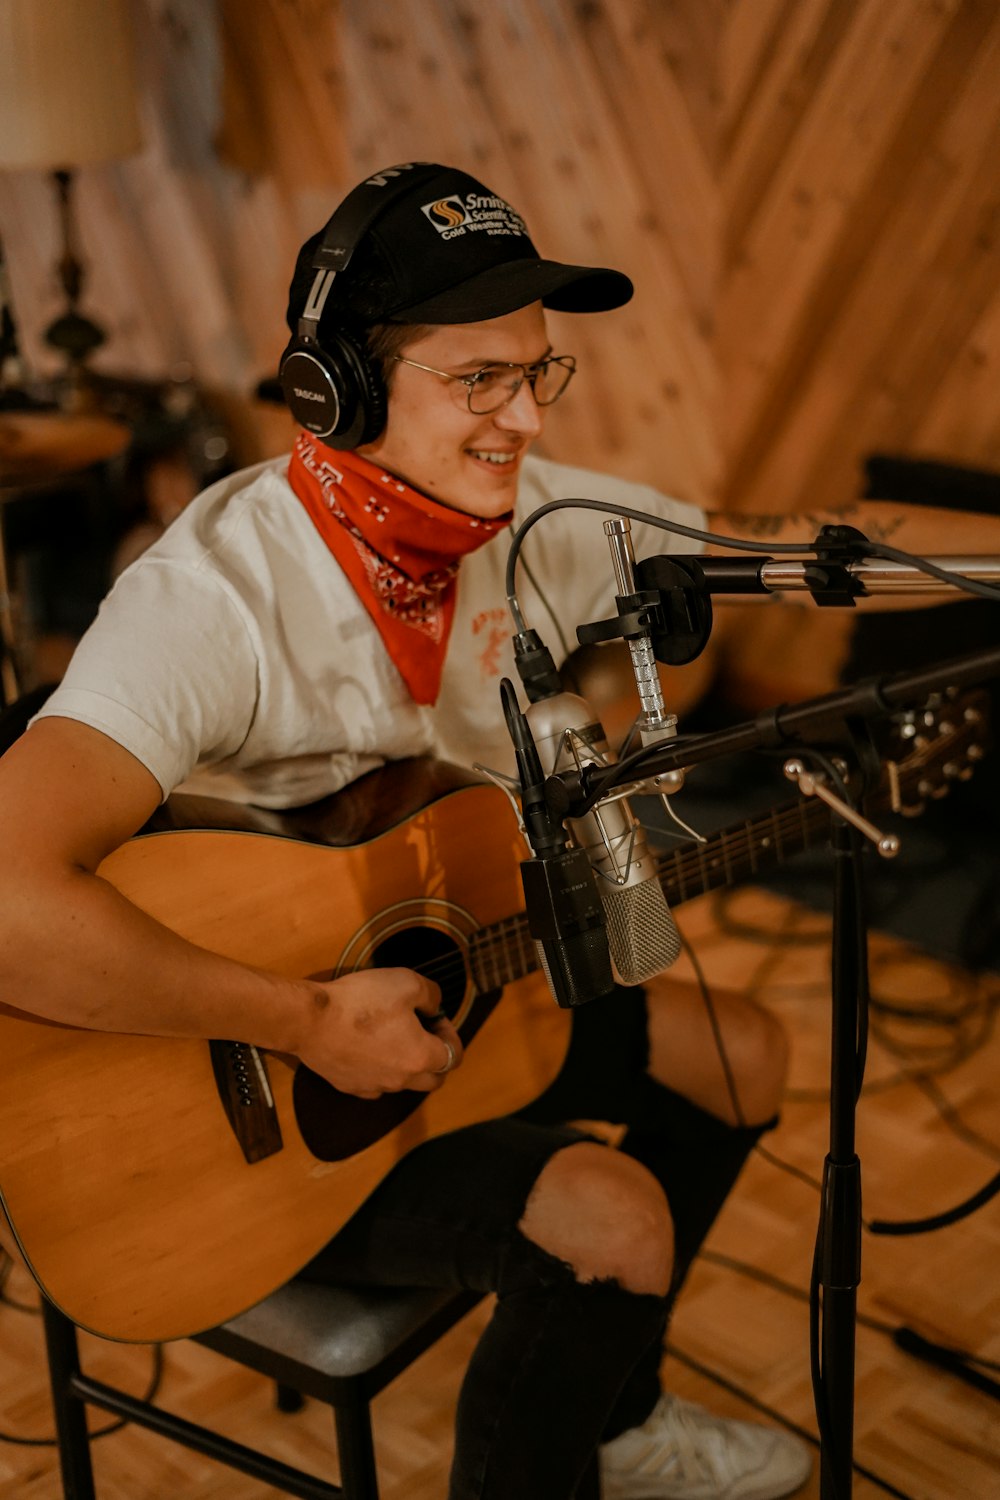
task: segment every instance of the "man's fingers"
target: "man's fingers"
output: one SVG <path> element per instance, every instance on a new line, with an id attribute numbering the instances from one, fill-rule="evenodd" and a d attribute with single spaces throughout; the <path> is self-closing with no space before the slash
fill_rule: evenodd
<path id="1" fill-rule="evenodd" d="M 435 1077 L 443 1076 L 454 1069 L 461 1061 L 464 1049 L 458 1033 L 440 1001 L 440 992 L 435 985 L 433 995 L 429 994 L 417 1005 L 415 1013 L 422 1026 L 435 1034 L 445 1046 L 439 1065 L 430 1064 L 427 1071 Z"/>
<path id="2" fill-rule="evenodd" d="M 433 1029 L 436 1024 L 447 1019 L 447 1013 L 441 1001 L 440 991 L 437 986 L 428 985 L 427 993 L 420 998 L 415 1004 L 415 1011 L 420 1022 L 426 1029 Z"/>
<path id="3" fill-rule="evenodd" d="M 464 1047 L 458 1031 L 450 1020 L 446 1017 L 435 1025 L 434 1030 L 436 1036 L 450 1048 L 454 1059 L 449 1061 L 448 1071 L 461 1064 L 464 1054 Z"/>
<path id="4" fill-rule="evenodd" d="M 461 1063 L 464 1050 L 458 1032 L 450 1020 L 442 1014 L 436 1020 L 433 1026 L 435 1058 L 439 1057 L 440 1061 L 430 1061 L 427 1066 L 427 1071 L 434 1081 L 433 1088 Z"/>

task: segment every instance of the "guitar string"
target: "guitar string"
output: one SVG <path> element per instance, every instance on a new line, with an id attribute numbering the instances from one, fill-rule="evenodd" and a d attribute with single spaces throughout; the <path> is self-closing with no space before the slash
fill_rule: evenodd
<path id="1" fill-rule="evenodd" d="M 790 853 L 797 853 L 810 847 L 810 839 L 829 826 L 829 813 L 818 799 L 784 804 L 765 817 L 746 820 L 740 825 L 717 832 L 711 850 L 700 844 L 668 852 L 655 858 L 656 874 L 681 900 L 732 884 L 731 860 L 749 860 L 751 876 L 757 872 L 753 856 L 755 847 L 762 866 L 776 856 L 779 863 L 783 856 L 782 844 L 793 837 L 802 839 Z M 928 772 L 938 760 L 956 751 L 956 735 L 943 737 L 919 753 L 910 755 L 899 768 L 898 788 L 901 793 L 919 774 Z M 528 925 L 524 912 L 482 929 L 470 946 L 470 957 L 475 958 L 488 948 L 499 982 L 503 982 L 493 948 L 499 929 L 513 921 L 520 947 Z M 438 962 L 448 964 L 449 977 L 464 975 L 465 964 L 452 958 Z M 516 970 L 509 977 L 521 977 Z"/>
<path id="2" fill-rule="evenodd" d="M 782 844 L 796 838 L 795 854 L 809 848 L 810 838 L 828 825 L 829 815 L 820 801 L 788 803 L 764 817 L 749 820 L 710 837 L 710 848 L 697 844 L 655 856 L 656 874 L 682 901 L 724 886 L 733 887 L 731 861 L 749 862 L 751 876 L 757 872 L 753 856 L 755 849 L 762 865 L 784 855 Z M 479 962 L 482 969 L 491 968 L 499 987 L 538 967 L 526 914 L 522 912 L 481 928 L 469 944 L 468 955 L 474 966 Z M 458 951 L 413 965 L 414 970 L 442 985 L 466 978 L 466 959 Z M 955 747 L 948 740 L 932 747 L 938 756 Z M 928 770 L 936 755 L 932 754 L 910 770 Z M 506 961 L 514 954 L 520 967 Z M 507 939 L 512 936 L 516 944 L 516 952 Z"/>
<path id="3" fill-rule="evenodd" d="M 750 859 L 751 873 L 755 873 L 752 851 L 756 848 L 762 865 L 774 853 L 781 859 L 783 842 L 790 842 L 793 835 L 803 839 L 792 852 L 808 847 L 808 836 L 826 825 L 828 818 L 824 807 L 793 803 L 774 811 L 764 819 L 748 820 L 741 826 L 721 831 L 711 854 L 700 845 L 656 856 L 655 863 L 657 875 L 670 881 L 682 900 L 693 894 L 704 894 L 721 884 L 732 885 L 731 863 Z M 469 958 L 492 970 L 499 984 L 509 982 L 536 966 L 526 915 L 523 911 L 480 929 L 469 945 Z M 465 977 L 466 963 L 460 952 L 452 952 L 410 966 L 417 972 L 442 985 Z M 506 962 L 513 955 L 523 964 L 530 961 L 530 969 L 519 969 Z"/>

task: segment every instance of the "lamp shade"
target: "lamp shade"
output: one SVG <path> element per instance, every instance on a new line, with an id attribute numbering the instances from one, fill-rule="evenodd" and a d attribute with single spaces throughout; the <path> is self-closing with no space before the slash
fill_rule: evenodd
<path id="1" fill-rule="evenodd" d="M 128 155 L 141 145 L 129 0 L 0 0 L 0 168 L 66 169 Z"/>

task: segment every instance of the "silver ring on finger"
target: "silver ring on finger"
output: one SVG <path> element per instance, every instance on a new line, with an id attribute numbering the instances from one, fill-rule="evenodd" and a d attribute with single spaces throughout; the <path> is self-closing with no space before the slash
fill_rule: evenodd
<path id="1" fill-rule="evenodd" d="M 445 1063 L 437 1069 L 431 1070 L 433 1074 L 438 1076 L 447 1074 L 455 1066 L 457 1059 L 457 1055 L 455 1049 L 452 1044 L 443 1038 L 441 1038 L 447 1050 L 447 1057 Z"/>

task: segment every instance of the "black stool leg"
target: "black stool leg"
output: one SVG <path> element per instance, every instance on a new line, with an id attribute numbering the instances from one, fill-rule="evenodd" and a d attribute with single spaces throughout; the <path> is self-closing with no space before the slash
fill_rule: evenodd
<path id="1" fill-rule="evenodd" d="M 284 1413 L 299 1413 L 306 1405 L 305 1397 L 296 1388 L 277 1380 L 275 1395 L 277 1408 Z"/>
<path id="2" fill-rule="evenodd" d="M 96 1500 L 84 1403 L 72 1393 L 71 1384 L 80 1373 L 78 1344 L 75 1325 L 43 1297 L 42 1306 L 51 1387 L 65 1500 Z"/>
<path id="3" fill-rule="evenodd" d="M 335 1409 L 335 1421 L 344 1500 L 379 1500 L 370 1412 L 367 1399 L 363 1395 L 342 1401 Z"/>

